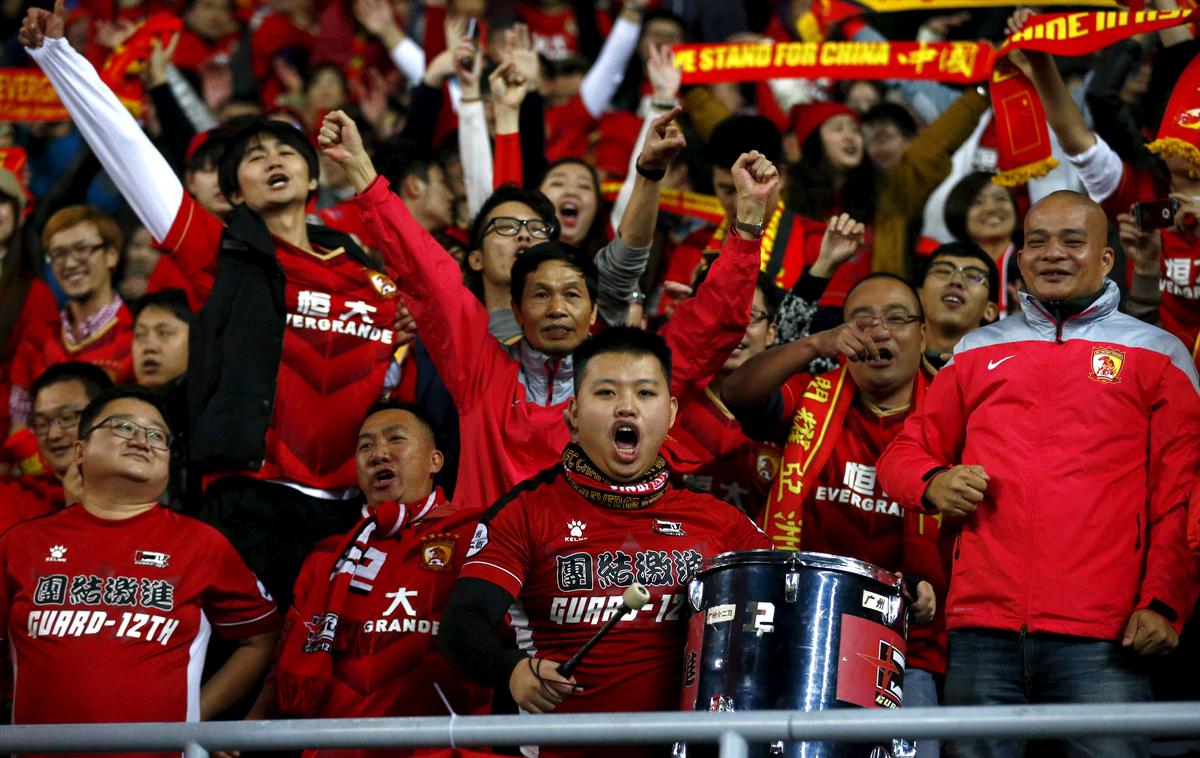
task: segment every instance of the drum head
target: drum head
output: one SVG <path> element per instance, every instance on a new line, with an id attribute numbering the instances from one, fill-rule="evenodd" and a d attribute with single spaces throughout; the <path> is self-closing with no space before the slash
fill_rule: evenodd
<path id="1" fill-rule="evenodd" d="M 864 561 L 846 557 L 822 553 L 775 550 L 751 550 L 721 553 L 710 559 L 700 573 L 701 578 L 714 571 L 732 567 L 759 564 L 784 566 L 795 569 L 806 568 L 837 571 L 853 574 L 877 581 L 898 588 L 901 582 L 894 573 Z"/>

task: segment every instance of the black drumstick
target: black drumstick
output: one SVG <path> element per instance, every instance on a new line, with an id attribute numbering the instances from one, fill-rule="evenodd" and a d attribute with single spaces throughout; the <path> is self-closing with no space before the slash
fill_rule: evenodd
<path id="1" fill-rule="evenodd" d="M 650 592 L 640 583 L 634 583 L 625 590 L 622 595 L 622 602 L 612 617 L 568 660 L 556 668 L 557 672 L 565 678 L 570 678 L 583 659 L 596 643 L 612 629 L 621 618 L 625 614 L 631 610 L 639 610 L 644 607 L 650 598 Z"/>

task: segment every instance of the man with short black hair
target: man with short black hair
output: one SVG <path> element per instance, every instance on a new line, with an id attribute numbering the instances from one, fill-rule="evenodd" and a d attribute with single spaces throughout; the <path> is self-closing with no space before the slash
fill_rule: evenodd
<path id="1" fill-rule="evenodd" d="M 672 355 L 663 338 L 631 327 L 614 327 L 589 338 L 576 351 L 575 393 L 565 415 L 574 441 L 564 447 L 558 463 L 522 483 L 498 501 L 481 521 L 445 613 L 440 648 L 455 667 L 477 681 L 508 690 L 520 708 L 535 713 L 673 710 L 677 707 L 683 672 L 679 653 L 685 634 L 686 587 L 707 558 L 726 551 L 767 548 L 768 540 L 745 516 L 726 503 L 671 483 L 669 464 L 661 451 L 678 406 L 671 395 Z M 636 581 L 646 586 L 651 598 L 643 609 L 628 614 L 582 661 L 574 677 L 564 677 L 555 670 L 593 634 L 598 624 L 616 612 L 623 590 Z M 514 626 L 522 627 L 519 651 L 506 648 L 494 631 L 510 608 Z M 612 751 L 541 747 L 542 756 L 592 756 Z M 649 748 L 628 748 L 629 757 L 654 754 Z"/>
<path id="2" fill-rule="evenodd" d="M 348 501 L 355 493 L 352 453 L 358 418 L 380 395 L 396 342 L 397 286 L 346 233 L 306 223 L 306 203 L 318 184 L 318 154 L 303 133 L 286 123 L 254 118 L 228 136 L 217 171 L 221 193 L 234 207 L 220 220 L 187 194 L 167 163 L 88 62 L 63 38 L 66 11 L 60 1 L 53 12 L 30 7 L 19 37 L 48 76 L 89 145 L 144 224 L 187 277 L 193 295 L 205 304 L 191 328 L 188 369 L 189 443 L 192 473 L 208 478 L 201 514 L 230 538 L 276 596 L 287 601 L 298 568 L 317 540 L 352 526 L 358 515 Z M 318 431 L 310 422 L 313 407 L 326 412 Z"/>
<path id="3" fill-rule="evenodd" d="M 393 139 L 381 146 L 377 152 L 380 173 L 388 180 L 392 189 L 404 202 L 417 222 L 430 233 L 447 227 L 453 220 L 453 196 L 447 183 L 444 169 L 439 159 L 426 147 L 405 140 Z M 356 205 L 351 200 L 317 211 L 316 215 L 331 227 L 356 235 L 366 247 L 377 247 L 376 242 L 364 225 Z"/>
<path id="4" fill-rule="evenodd" d="M 76 502 L 80 493 L 79 473 L 73 468 L 75 442 L 77 438 L 79 415 L 92 399 L 113 386 L 111 380 L 104 371 L 94 365 L 78 362 L 64 362 L 50 367 L 35 379 L 32 386 L 32 418 L 27 432 L 36 442 L 36 449 L 30 451 L 29 471 L 19 476 L 0 480 L 0 533 L 20 522 L 61 509 L 67 504 Z"/>
<path id="5" fill-rule="evenodd" d="M 918 131 L 916 121 L 904 106 L 890 102 L 882 102 L 875 105 L 862 117 L 860 124 L 867 156 L 879 171 L 886 171 L 898 164 L 916 136 Z"/>
<path id="6" fill-rule="evenodd" d="M 439 686 L 454 713 L 485 713 L 491 693 L 450 668 L 436 649 L 442 611 L 472 537 L 480 511 L 454 511 L 433 479 L 444 463 L 433 422 L 417 407 L 391 401 L 378 403 L 369 410 L 359 430 L 355 459 L 359 485 L 365 499 L 363 520 L 348 533 L 324 540 L 307 559 L 296 582 L 294 603 L 286 619 L 278 662 L 251 714 L 256 718 L 291 717 L 321 718 L 442 715 L 446 712 L 435 688 Z"/>
<path id="7" fill-rule="evenodd" d="M 886 273 L 874 273 L 853 286 L 846 297 L 843 325 L 773 349 L 749 359 L 724 382 L 723 397 L 749 431 L 784 443 L 777 480 L 758 521 L 779 549 L 812 551 L 853 557 L 905 575 L 915 626 L 909 638 L 904 704 L 934 706 L 938 701 L 934 678 L 944 670 L 944 647 L 927 624 L 935 618 L 938 592 L 945 592 L 944 569 L 938 549 L 937 520 L 923 514 L 907 513 L 877 481 L 876 469 L 881 454 L 903 428 L 904 420 L 920 407 L 931 377 L 923 370 L 924 316 L 919 295 L 907 281 Z M 815 376 L 807 372 L 817 356 L 845 359 L 836 370 Z M 936 742 L 919 741 L 917 750 L 936 754 Z"/>
<path id="8" fill-rule="evenodd" d="M 953 242 L 937 247 L 927 260 L 919 291 L 926 316 L 926 335 L 925 358 L 934 371 L 941 369 L 949 359 L 954 347 L 964 335 L 997 319 L 1000 278 L 996 262 L 976 244 Z"/>
<path id="9" fill-rule="evenodd" d="M 0 600 L 0 631 L 12 647 L 14 664 L 14 723 L 63 723 L 195 721 L 218 714 L 251 688 L 268 665 L 279 620 L 275 605 L 231 545 L 213 528 L 164 508 L 156 502 L 166 486 L 171 435 L 152 392 L 138 387 L 120 387 L 99 394 L 79 415 L 80 434 L 74 445 L 74 460 L 83 481 L 80 504 L 16 526 L 0 538 L 0 566 L 4 572 Z M 213 628 L 224 637 L 241 641 L 235 653 L 202 687 L 199 678 L 209 634 Z"/>
<path id="10" fill-rule="evenodd" d="M 526 339 L 504 350 L 488 332 L 489 314 L 457 279 L 453 262 L 378 178 L 353 121 L 339 110 L 327 116 L 317 140 L 327 156 L 344 166 L 358 192 L 366 224 L 377 234 L 389 266 L 396 271 L 423 340 L 459 411 L 462 431 L 461 459 L 455 504 L 482 508 L 554 460 L 567 440 L 567 430 L 560 424 L 565 403 L 573 395 L 571 353 L 583 341 L 596 315 L 594 270 L 584 254 L 549 241 L 525 251 L 510 273 L 511 306 Z M 763 221 L 767 199 L 778 182 L 778 172 L 768 160 L 756 152 L 741 156 L 732 169 L 739 187 L 738 215 L 752 225 Z M 758 238 L 740 229 L 726 246 L 728 265 L 753 270 L 757 262 Z M 736 334 L 744 333 L 748 302 L 721 301 L 717 322 L 730 322 Z M 676 350 L 677 360 L 689 360 L 686 349 Z"/>
<path id="11" fill-rule="evenodd" d="M 193 317 L 185 292 L 175 289 L 166 289 L 145 295 L 134 304 L 133 368 L 136 381 L 141 386 L 152 388 L 162 387 L 183 376 L 187 369 L 189 331 Z"/>

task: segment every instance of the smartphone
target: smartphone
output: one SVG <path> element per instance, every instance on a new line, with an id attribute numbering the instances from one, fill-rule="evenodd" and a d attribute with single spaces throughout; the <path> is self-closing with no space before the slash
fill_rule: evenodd
<path id="1" fill-rule="evenodd" d="M 1134 203 L 1132 213 L 1136 221 L 1138 228 L 1144 231 L 1148 230 L 1168 228 L 1175 224 L 1175 216 L 1180 204 L 1175 198 L 1161 201 Z"/>
<path id="2" fill-rule="evenodd" d="M 474 46 L 477 50 L 480 36 L 480 28 L 476 17 L 471 17 L 468 22 L 466 35 L 472 42 Z M 473 57 L 464 57 L 459 60 L 459 65 L 463 70 L 471 71 L 473 64 Z"/>

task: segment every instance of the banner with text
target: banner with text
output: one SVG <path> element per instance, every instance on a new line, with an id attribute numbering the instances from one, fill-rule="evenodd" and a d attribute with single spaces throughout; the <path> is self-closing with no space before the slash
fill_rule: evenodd
<path id="1" fill-rule="evenodd" d="M 964 84 L 988 80 L 997 58 L 1014 49 L 1038 50 L 1071 57 L 1094 52 L 1122 39 L 1200 20 L 1200 10 L 1110 11 L 1034 15 L 1021 31 L 1005 40 L 998 49 L 985 42 L 948 42 L 924 43 L 909 41 L 865 42 L 790 42 L 770 44 L 742 43 L 687 44 L 674 46 L 675 64 L 681 71 L 683 84 L 699 84 L 752 81 L 775 78 L 880 79 L 922 79 Z"/>
<path id="2" fill-rule="evenodd" d="M 25 68 L 0 68 L 0 121 L 27 122 L 61 121 L 69 118 L 65 107 L 61 102 L 46 76 L 39 69 Z"/>

